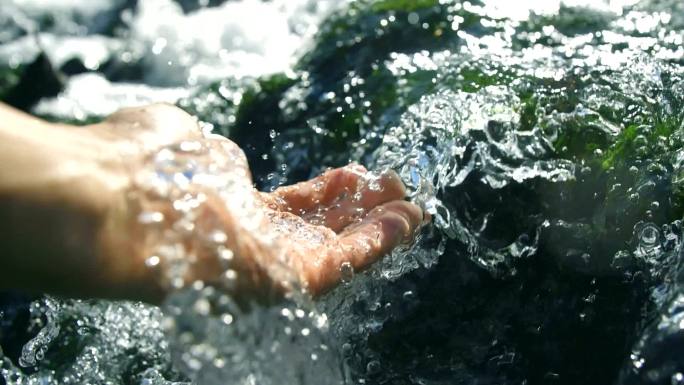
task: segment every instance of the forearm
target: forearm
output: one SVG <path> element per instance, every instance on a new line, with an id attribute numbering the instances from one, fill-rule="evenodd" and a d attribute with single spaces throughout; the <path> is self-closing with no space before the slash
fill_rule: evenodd
<path id="1" fill-rule="evenodd" d="M 66 205 L 40 202 L 26 197 L 7 195 L 3 195 L 0 199 L 0 232 L 2 236 L 3 251 L 0 261 L 0 287 L 71 295 L 75 284 L 84 285 L 91 276 L 91 268 L 95 247 L 93 240 L 94 230 L 100 226 L 94 217 Z"/>
<path id="2" fill-rule="evenodd" d="M 0 103 L 0 194 L 46 201 L 63 200 L 72 196 L 73 182 L 93 173 L 95 165 L 92 161 L 98 150 L 98 141 L 88 136 L 82 128 L 48 123 Z"/>
<path id="3" fill-rule="evenodd" d="M 117 266 L 103 250 L 106 243 L 126 245 L 125 240 L 117 240 L 113 226 L 122 225 L 125 202 L 123 202 L 124 178 L 108 169 L 103 169 L 116 155 L 84 128 L 49 124 L 0 104 L 0 233 L 2 237 L 3 250 L 0 256 L 0 287 L 13 288 L 79 296 L 133 297 L 126 290 L 140 291 L 133 276 L 129 282 L 123 282 L 125 276 L 130 275 L 129 266 Z"/>

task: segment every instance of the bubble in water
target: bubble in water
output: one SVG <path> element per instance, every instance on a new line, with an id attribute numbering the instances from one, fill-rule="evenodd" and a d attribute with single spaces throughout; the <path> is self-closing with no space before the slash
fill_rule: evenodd
<path id="1" fill-rule="evenodd" d="M 367 374 L 372 376 L 380 373 L 382 368 L 380 362 L 376 360 L 371 360 L 367 365 L 366 370 Z"/>
<path id="2" fill-rule="evenodd" d="M 646 251 L 650 250 L 654 248 L 659 244 L 660 232 L 657 226 L 651 223 L 645 225 L 640 229 L 639 234 L 639 244 L 642 249 Z"/>

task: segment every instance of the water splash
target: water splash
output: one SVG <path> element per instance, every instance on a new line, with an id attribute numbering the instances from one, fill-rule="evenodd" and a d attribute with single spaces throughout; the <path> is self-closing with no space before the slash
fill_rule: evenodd
<path id="1" fill-rule="evenodd" d="M 516 94 L 512 90 L 499 86 L 488 86 L 475 93 L 442 91 L 424 98 L 416 105 L 412 106 L 402 118 L 400 125 L 389 129 L 378 151 L 378 166 L 396 168 L 412 190 L 411 197 L 424 205 L 435 218 L 435 223 L 451 237 L 460 237 L 465 240 L 464 229 L 437 198 L 438 191 L 462 184 L 473 172 L 477 172 L 480 180 L 491 188 L 499 189 L 511 183 L 521 183 L 529 179 L 542 178 L 553 182 L 574 179 L 574 163 L 560 159 L 548 159 L 554 152 L 547 134 L 537 127 L 529 131 L 520 131 L 520 116 L 516 110 L 521 103 Z"/>
<path id="2" fill-rule="evenodd" d="M 166 314 L 165 329 L 171 337 L 174 359 L 179 368 L 195 382 L 204 384 L 237 383 L 274 384 L 303 382 L 336 385 L 344 383 L 345 371 L 339 364 L 340 360 L 334 344 L 327 333 L 328 323 L 326 316 L 303 306 L 290 302 L 271 307 L 255 305 L 246 311 L 235 303 L 227 296 L 209 287 L 187 290 L 171 297 L 165 306 Z"/>
<path id="3" fill-rule="evenodd" d="M 679 336 L 681 312 L 679 265 L 680 224 L 663 219 L 663 213 L 676 211 L 667 199 L 651 199 L 662 184 L 661 175 L 673 172 L 672 192 L 681 190 L 683 154 L 676 143 L 681 127 L 681 27 L 680 4 L 644 2 L 624 11 L 597 14 L 591 7 L 572 8 L 553 3 L 550 9 L 511 21 L 488 6 L 439 3 L 452 10 L 450 23 L 425 29 L 434 38 L 453 32 L 458 36 L 447 49 L 401 50 L 373 62 L 373 72 L 351 71 L 330 89 L 322 87 L 316 72 L 289 74 L 284 84 L 296 83 L 268 110 L 275 115 L 278 107 L 295 128 L 289 132 L 268 126 L 275 146 L 262 156 L 274 161 L 272 185 L 308 176 L 329 165 L 346 163 L 350 159 L 397 170 L 410 188 L 411 198 L 432 213 L 436 226 L 424 229 L 416 246 L 400 249 L 365 273 L 348 277 L 348 283 L 322 300 L 319 313 L 291 304 L 245 313 L 219 292 L 192 285 L 168 301 L 167 315 L 144 305 L 64 301 L 54 320 L 62 329 L 47 345 L 46 357 L 35 361 L 38 374 L 26 375 L 3 356 L 1 372 L 12 383 L 95 383 L 104 378 L 139 378 L 143 383 L 164 384 L 194 379 L 201 383 L 225 383 L 226 378 L 262 383 L 281 377 L 283 382 L 320 384 L 320 378 L 343 381 L 346 363 L 355 369 L 354 379 L 371 383 L 395 376 L 397 370 L 367 340 L 392 322 L 412 314 L 421 299 L 411 275 L 434 273 L 441 259 L 469 258 L 480 267 L 509 279 L 487 281 L 473 273 L 457 276 L 467 282 L 478 279 L 512 293 L 510 298 L 471 292 L 474 303 L 453 294 L 449 307 L 487 309 L 481 323 L 458 325 L 477 338 L 460 340 L 469 357 L 450 356 L 440 369 L 456 378 L 469 378 L 482 367 L 495 367 L 485 374 L 523 368 L 530 356 L 499 331 L 520 324 L 532 330 L 522 338 L 554 337 L 542 330 L 555 324 L 577 326 L 569 321 L 534 317 L 535 312 L 553 313 L 553 304 L 569 297 L 556 291 L 561 282 L 548 283 L 549 301 L 541 290 L 523 319 L 509 319 L 510 305 L 526 295 L 512 278 L 525 272 L 514 262 L 531 258 L 543 247 L 546 260 L 571 277 L 623 277 L 637 288 L 641 279 L 660 283 L 647 293 L 651 302 L 642 323 L 655 314 L 664 317 L 641 337 L 628 363 L 644 374 L 651 363 L 670 363 L 649 357 L 647 350 L 668 335 Z M 150 191 L 174 195 L 177 212 L 193 213 L 200 198 L 171 192 L 198 176 L 198 165 L 186 163 L 180 144 L 155 158 Z M 622 168 L 623 148 L 638 155 L 626 174 L 609 177 L 608 209 L 621 210 L 624 225 L 610 221 L 603 206 L 586 202 L 604 202 L 602 196 L 586 196 L 582 205 L 597 209 L 588 216 L 580 205 L 573 205 L 556 187 L 588 182 L 594 175 Z M 207 111 L 232 102 L 228 112 L 213 115 L 215 126 L 227 130 L 235 123 L 245 90 L 228 79 L 212 97 L 200 98 Z M 183 249 L 168 241 L 169 247 L 150 254 L 146 264 L 154 268 L 180 262 L 168 275 L 169 283 L 184 275 Z M 142 43 L 158 55 L 148 58 L 147 68 L 162 67 L 188 47 L 145 37 Z M 601 292 L 590 283 L 580 307 L 573 303 L 581 331 L 591 326 L 592 304 L 601 304 Z M 603 238 L 626 240 L 615 253 L 598 251 L 591 235 L 614 230 Z M 395 15 L 372 21 L 369 36 L 380 37 L 402 22 Z M 326 134 L 356 138 L 344 125 L 331 127 L 325 123 L 354 119 L 360 139 L 326 141 Z M 139 217 L 144 226 L 157 226 L 167 217 L 152 208 Z M 432 381 L 430 374 L 418 372 L 424 360 L 405 365 L 412 381 Z M 180 76 L 162 80 L 150 75 L 149 81 L 183 83 L 189 72 L 177 71 Z M 679 381 L 678 375 L 657 369 L 657 380 Z M 206 242 L 221 243 L 226 235 L 207 230 Z M 77 348 L 69 357 L 51 357 L 51 349 L 68 351 L 64 346 Z M 429 19 L 417 11 L 406 16 L 421 27 Z M 216 247 L 217 255 L 229 266 L 233 251 Z M 345 49 L 365 36 L 358 34 L 336 45 Z M 549 202 L 559 210 L 544 211 L 535 206 L 540 201 Z M 192 221 L 181 221 L 175 228 L 192 233 Z M 392 102 L 387 109 L 373 97 L 377 93 Z M 544 379 L 565 378 L 550 368 Z M 529 224 L 511 223 L 513 218 L 531 219 Z M 580 135 L 581 143 L 565 140 L 572 135 Z M 496 238 L 491 230 L 511 230 Z M 340 340 L 329 342 L 326 328 Z M 62 374 L 50 368 L 61 365 L 67 368 Z M 290 357 L 298 364 L 290 367 L 283 360 Z M 173 345 L 173 359 L 167 354 L 168 344 Z M 204 68 L 194 74 L 210 77 Z M 584 25 L 587 29 L 573 30 L 571 25 Z M 320 147 L 344 150 L 319 152 Z M 409 354 L 426 356 L 419 349 Z M 319 324 L 323 312 L 329 319 Z"/>
<path id="4" fill-rule="evenodd" d="M 173 357 L 178 369 L 194 382 L 201 383 L 219 383 L 223 382 L 271 384 L 302 381 L 306 383 L 341 384 L 344 376 L 326 333 L 328 319 L 305 302 L 286 301 L 283 307 L 270 307 L 260 303 L 257 298 L 240 298 L 238 304 L 232 294 L 239 292 L 243 297 L 252 291 L 247 285 L 251 274 L 241 263 L 245 263 L 240 256 L 249 253 L 272 281 L 296 293 L 298 282 L 290 268 L 289 256 L 283 252 L 284 236 L 314 241 L 309 233 L 284 218 L 280 222 L 266 213 L 251 183 L 242 154 L 232 143 L 210 135 L 207 142 L 187 141 L 166 146 L 150 155 L 149 160 L 136 174 L 136 195 L 142 210 L 138 218 L 147 229 L 148 266 L 159 270 L 172 293 L 163 306 L 167 316 L 162 323 L 172 342 Z M 223 211 L 213 212 L 211 204 L 213 197 L 234 218 L 241 219 L 230 228 L 231 234 L 224 232 L 223 222 L 211 219 Z M 218 280 L 197 272 L 206 271 L 206 265 L 215 265 L 211 272 Z M 259 250 L 275 250 L 279 255 L 268 255 Z M 246 250 L 243 245 L 256 245 Z M 318 377 L 325 372 L 324 380 Z"/>
<path id="5" fill-rule="evenodd" d="M 23 367 L 28 367 L 35 366 L 38 362 L 42 361 L 48 349 L 50 344 L 58 335 L 60 331 L 60 327 L 57 321 L 57 316 L 60 309 L 60 304 L 57 300 L 50 297 L 45 297 L 42 301 L 38 301 L 31 304 L 30 312 L 33 319 L 38 322 L 41 317 L 45 317 L 45 323 L 36 336 L 24 345 L 19 360 L 19 364 Z"/>

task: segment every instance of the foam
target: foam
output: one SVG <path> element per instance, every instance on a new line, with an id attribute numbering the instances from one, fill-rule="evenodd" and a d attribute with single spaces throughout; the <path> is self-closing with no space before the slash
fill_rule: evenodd
<path id="1" fill-rule="evenodd" d="M 186 15 L 179 5 L 169 0 L 150 0 L 140 3 L 138 13 L 132 23 L 133 39 L 143 44 L 153 54 L 145 56 L 145 63 L 148 68 L 146 82 L 158 85 L 179 85 L 204 83 L 227 77 L 259 76 L 279 72 L 286 72 L 291 69 L 301 46 L 316 32 L 318 23 L 336 4 L 331 1 L 314 1 L 310 0 L 261 2 L 256 0 L 231 1 L 214 8 L 204 8 Z"/>
<path id="2" fill-rule="evenodd" d="M 111 83 L 100 74 L 88 73 L 72 77 L 66 88 L 58 97 L 43 100 L 35 107 L 34 112 L 44 115 L 52 115 L 57 117 L 83 119 L 95 116 L 105 117 L 123 106 L 135 107 L 158 102 L 173 103 L 179 99 L 188 95 L 189 90 L 181 88 L 161 88 L 129 83 Z"/>

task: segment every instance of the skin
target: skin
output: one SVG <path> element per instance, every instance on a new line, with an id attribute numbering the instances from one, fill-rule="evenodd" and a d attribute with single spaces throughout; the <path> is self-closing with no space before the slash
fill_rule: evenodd
<path id="1" fill-rule="evenodd" d="M 341 282 L 341 264 L 347 263 L 356 271 L 363 270 L 401 243 L 410 241 L 423 220 L 421 208 L 403 200 L 406 192 L 399 178 L 390 172 L 378 180 L 379 190 L 364 182 L 368 172 L 358 164 L 328 171 L 312 180 L 280 188 L 269 194 L 253 189 L 247 159 L 235 143 L 216 135 L 202 135 L 195 118 L 173 106 L 161 104 L 121 110 L 100 123 L 81 127 L 48 123 L 0 104 L 0 231 L 3 247 L 0 257 L 0 283 L 3 287 L 84 298 L 99 297 L 160 302 L 170 290 L 161 275 L 164 266 L 148 267 L 144 262 L 152 253 L 154 230 L 138 221 L 141 211 L 154 207 L 164 218 L 159 225 L 168 229 L 176 219 L 171 202 L 151 197 L 136 184 L 134 174 L 160 148 L 183 141 L 199 142 L 229 160 L 230 169 L 250 187 L 243 193 L 252 195 L 259 218 L 264 217 L 258 231 L 277 235 L 275 242 L 265 242 L 259 234 L 240 225 L 245 220 L 209 189 L 196 221 L 198 231 L 220 228 L 226 235 L 223 245 L 234 254 L 229 266 L 238 276 L 228 289 L 239 300 L 274 298 L 298 285 L 317 297 Z M 184 246 L 193 252 L 194 260 L 184 278 L 186 284 L 197 280 L 220 283 L 225 269 L 213 252 L 191 239 Z"/>

